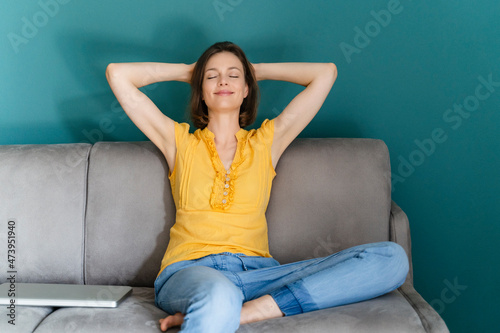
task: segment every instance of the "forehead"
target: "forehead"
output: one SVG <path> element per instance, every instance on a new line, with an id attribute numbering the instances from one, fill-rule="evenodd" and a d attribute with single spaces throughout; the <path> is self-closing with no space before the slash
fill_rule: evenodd
<path id="1" fill-rule="evenodd" d="M 230 52 L 221 52 L 212 56 L 207 62 L 205 71 L 212 70 L 221 70 L 235 67 L 243 71 L 243 66 L 241 62 L 237 56 Z"/>

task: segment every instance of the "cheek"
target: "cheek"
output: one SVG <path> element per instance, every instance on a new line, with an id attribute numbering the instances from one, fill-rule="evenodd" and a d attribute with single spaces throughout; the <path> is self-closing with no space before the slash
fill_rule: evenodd
<path id="1" fill-rule="evenodd" d="M 216 89 L 217 84 L 216 80 L 212 79 L 213 80 L 207 80 L 203 82 L 202 86 L 202 90 L 205 91 L 212 91 L 215 87 Z"/>
<path id="2" fill-rule="evenodd" d="M 245 95 L 246 86 L 245 82 L 244 81 L 239 83 L 239 88 L 243 95 L 244 93 Z"/>
<path id="3" fill-rule="evenodd" d="M 203 84 L 202 89 L 202 97 L 205 98 L 207 97 L 205 96 L 209 96 L 209 92 L 211 91 L 210 87 L 206 84 Z"/>

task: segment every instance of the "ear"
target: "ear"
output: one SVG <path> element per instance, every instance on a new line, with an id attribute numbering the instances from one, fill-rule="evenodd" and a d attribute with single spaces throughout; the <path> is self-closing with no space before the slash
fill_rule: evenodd
<path id="1" fill-rule="evenodd" d="M 245 99 L 248 95 L 249 90 L 247 82 L 245 85 L 244 97 Z"/>

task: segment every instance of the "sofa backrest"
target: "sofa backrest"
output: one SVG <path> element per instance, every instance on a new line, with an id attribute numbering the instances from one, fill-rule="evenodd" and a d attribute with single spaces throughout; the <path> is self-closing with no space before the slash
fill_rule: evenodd
<path id="1" fill-rule="evenodd" d="M 13 261 L 14 266 L 8 269 L 14 271 L 18 282 L 36 282 L 49 283 L 53 282 L 82 284 L 84 280 L 84 227 L 87 180 L 88 155 L 92 146 L 88 144 L 56 144 L 52 145 L 14 145 L 0 146 L 0 258 L 0 282 L 4 283 L 7 277 L 7 243 L 8 231 L 12 231 L 11 238 Z M 11 229 L 7 229 L 10 220 Z"/>
<path id="2" fill-rule="evenodd" d="M 83 144 L 0 146 L 0 217 L 2 221 L 0 244 L 5 244 L 7 219 L 15 219 L 18 230 L 18 281 L 152 286 L 168 243 L 170 227 L 175 223 L 175 208 L 167 176 L 168 168 L 165 159 L 153 144 L 148 142 L 99 142 L 93 145 Z M 308 139 L 302 138 L 294 141 L 283 154 L 278 163 L 267 212 L 270 252 L 282 264 L 294 261 L 327 255 L 348 247 L 369 242 L 389 240 L 389 222 L 391 202 L 389 153 L 384 142 L 373 139 L 346 139 L 336 138 Z M 0 283 L 6 279 L 3 268 L 0 272 Z"/>

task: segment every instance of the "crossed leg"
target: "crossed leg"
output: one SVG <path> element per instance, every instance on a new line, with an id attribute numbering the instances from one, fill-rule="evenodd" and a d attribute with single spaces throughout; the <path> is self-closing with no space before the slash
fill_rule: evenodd
<path id="1" fill-rule="evenodd" d="M 222 273 L 212 268 L 201 266 L 190 267 L 177 272 L 166 282 L 159 295 L 160 300 L 170 298 L 174 301 L 160 301 L 160 306 L 167 312 L 176 314 L 160 320 L 162 329 L 176 325 L 182 325 L 182 332 L 212 332 L 208 328 L 214 321 L 215 315 L 223 318 L 223 326 L 216 327 L 213 332 L 235 332 L 240 324 L 304 312 L 356 302 L 379 296 L 397 288 L 404 282 L 408 269 L 408 260 L 404 251 L 399 245 L 391 242 L 381 242 L 353 247 L 329 256 L 273 267 L 259 269 L 237 273 L 241 281 L 246 285 L 257 285 L 258 294 L 246 295 L 252 300 L 243 304 L 243 296 L 241 290 Z M 282 296 L 286 290 L 293 291 L 295 301 L 299 305 L 289 305 Z M 212 298 L 218 301 L 207 301 Z"/>

